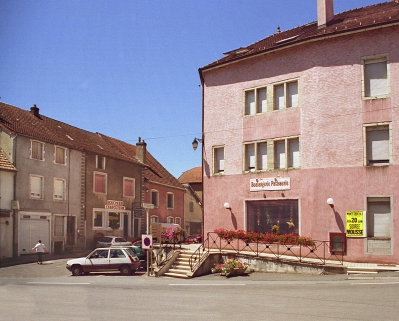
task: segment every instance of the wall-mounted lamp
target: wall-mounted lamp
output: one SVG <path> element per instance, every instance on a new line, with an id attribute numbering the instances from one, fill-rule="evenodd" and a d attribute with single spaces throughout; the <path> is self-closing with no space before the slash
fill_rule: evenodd
<path id="1" fill-rule="evenodd" d="M 195 138 L 194 139 L 192 143 L 192 146 L 194 150 L 196 150 L 198 146 L 198 143 L 203 143 L 203 139 Z"/>
<path id="2" fill-rule="evenodd" d="M 328 198 L 327 200 L 327 204 L 332 208 L 334 208 L 334 200 L 332 198 Z"/>
<path id="3" fill-rule="evenodd" d="M 231 212 L 231 207 L 229 203 L 227 202 L 225 203 L 224 204 L 224 208 L 230 210 Z"/>

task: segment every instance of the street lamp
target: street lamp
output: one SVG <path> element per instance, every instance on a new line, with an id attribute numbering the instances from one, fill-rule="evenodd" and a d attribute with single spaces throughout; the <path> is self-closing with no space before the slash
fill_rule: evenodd
<path id="1" fill-rule="evenodd" d="M 192 143 L 192 146 L 194 150 L 196 150 L 198 146 L 198 143 L 203 143 L 203 139 L 195 138 L 194 139 Z"/>

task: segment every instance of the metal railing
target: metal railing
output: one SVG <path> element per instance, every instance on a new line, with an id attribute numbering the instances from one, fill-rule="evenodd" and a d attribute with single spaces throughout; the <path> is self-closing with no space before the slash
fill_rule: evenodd
<path id="1" fill-rule="evenodd" d="M 266 243 L 261 241 L 254 243 L 247 243 L 242 240 L 236 239 L 229 241 L 221 238 L 214 232 L 208 232 L 206 240 L 203 243 L 194 253 L 189 260 L 191 271 L 195 271 L 208 256 L 211 252 L 216 253 L 220 253 L 250 256 L 260 258 L 269 258 L 294 262 L 310 263 L 323 265 L 330 264 L 343 265 L 343 258 L 344 252 L 335 250 L 331 247 L 330 241 L 315 241 L 314 245 L 297 245 L 274 243 Z M 340 244 L 335 241 L 334 248 Z"/>

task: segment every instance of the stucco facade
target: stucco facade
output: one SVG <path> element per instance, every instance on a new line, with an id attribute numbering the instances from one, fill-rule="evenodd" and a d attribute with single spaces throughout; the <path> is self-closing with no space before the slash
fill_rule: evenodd
<path id="1" fill-rule="evenodd" d="M 396 192 L 399 187 L 399 109 L 399 25 L 392 22 L 389 26 L 360 30 L 323 37 L 264 51 L 260 54 L 232 60 L 222 64 L 214 63 L 199 69 L 203 86 L 204 183 L 204 227 L 206 233 L 218 228 L 254 230 L 270 233 L 272 225 L 278 225 L 283 233 L 295 233 L 323 241 L 329 241 L 332 233 L 346 234 L 345 260 L 399 263 L 399 240 L 396 236 L 399 231 L 399 200 Z M 386 64 L 386 93 L 367 96 L 365 64 L 381 61 Z M 378 138 L 369 143 L 369 133 L 377 128 L 388 134 L 387 159 L 371 161 L 369 144 L 378 144 Z M 356 237 L 347 234 L 346 215 L 351 210 L 364 211 L 364 236 Z M 258 111 L 252 112 L 248 97 L 255 92 L 255 104 L 262 94 L 261 90 L 267 93 Z M 335 200 L 333 209 L 327 203 L 327 198 Z M 231 206 L 231 212 L 223 207 L 226 201 Z M 285 105 L 277 100 L 285 98 Z"/>

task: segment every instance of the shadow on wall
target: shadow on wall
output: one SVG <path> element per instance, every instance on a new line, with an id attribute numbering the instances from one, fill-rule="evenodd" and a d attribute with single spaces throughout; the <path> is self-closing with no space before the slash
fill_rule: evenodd
<path id="1" fill-rule="evenodd" d="M 341 217 L 338 212 L 337 213 L 334 209 L 335 218 L 337 223 L 338 229 L 339 227 L 340 232 L 345 233 L 345 225 Z"/>

